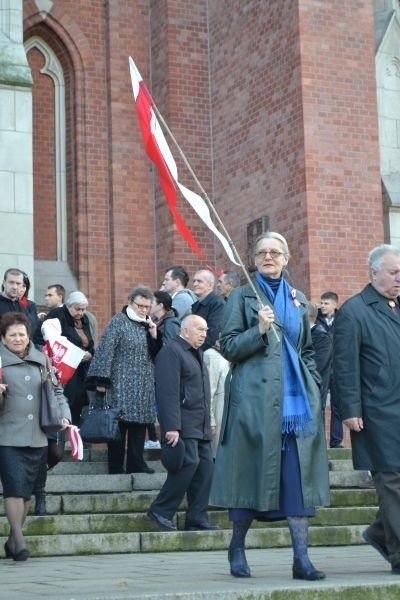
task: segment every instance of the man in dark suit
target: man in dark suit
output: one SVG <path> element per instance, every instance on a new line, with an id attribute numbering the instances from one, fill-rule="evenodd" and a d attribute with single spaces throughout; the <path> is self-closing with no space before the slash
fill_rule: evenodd
<path id="1" fill-rule="evenodd" d="M 311 334 L 315 355 L 315 360 L 317 368 L 322 380 L 320 389 L 321 403 L 323 418 L 325 418 L 325 410 L 330 381 L 332 366 L 333 338 L 320 323 L 316 323 L 317 313 L 317 307 L 313 304 L 309 302 L 308 309 L 310 326 L 311 330 Z"/>
<path id="2" fill-rule="evenodd" d="M 327 333 L 331 335 L 333 342 L 334 326 L 334 322 L 338 307 L 339 301 L 339 296 L 334 292 L 328 291 L 321 294 L 321 305 L 317 315 L 316 324 L 324 328 Z M 330 424 L 330 435 L 329 444 L 330 448 L 342 448 L 343 436 L 343 427 L 340 416 L 333 381 L 333 374 L 331 370 L 329 385 L 331 417 Z"/>
<path id="3" fill-rule="evenodd" d="M 208 328 L 206 337 L 201 349 L 205 351 L 214 346 L 219 338 L 222 322 L 225 304 L 223 299 L 213 291 L 215 286 L 215 277 L 213 273 L 206 268 L 195 273 L 193 280 L 193 289 L 198 299 L 192 306 L 192 313 L 201 317 L 206 320 Z"/>
<path id="4" fill-rule="evenodd" d="M 379 508 L 375 521 L 363 533 L 364 539 L 378 551 L 392 565 L 392 573 L 400 574 L 400 352 L 400 314 L 398 300 L 400 293 L 400 251 L 397 247 L 384 244 L 373 249 L 369 254 L 370 282 L 360 293 L 347 300 L 339 310 L 335 319 L 333 362 L 334 383 L 339 403 L 339 409 L 344 423 L 351 431 L 353 467 L 359 470 L 370 470 L 378 496 Z"/>
<path id="5" fill-rule="evenodd" d="M 162 449 L 162 460 L 168 471 L 167 478 L 157 497 L 151 505 L 148 515 L 157 525 L 166 530 L 175 531 L 176 527 L 171 520 L 177 511 L 186 493 L 188 505 L 185 524 L 186 530 L 210 530 L 219 528 L 209 523 L 207 515 L 207 509 L 213 471 L 213 456 L 211 447 L 210 402 L 210 389 L 208 375 L 200 348 L 204 342 L 207 332 L 207 323 L 202 317 L 190 315 L 182 320 L 180 336 L 172 340 L 160 350 L 155 359 L 155 375 L 156 395 L 162 443 L 168 447 Z M 173 457 L 173 466 L 167 460 L 163 461 L 163 453 Z"/>

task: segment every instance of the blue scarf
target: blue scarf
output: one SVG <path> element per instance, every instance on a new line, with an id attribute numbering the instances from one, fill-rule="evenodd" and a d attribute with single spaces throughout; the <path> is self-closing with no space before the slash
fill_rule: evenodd
<path id="1" fill-rule="evenodd" d="M 257 272 L 256 279 L 261 288 L 274 307 L 274 311 L 281 321 L 283 334 L 282 344 L 283 348 L 283 400 L 282 423 L 282 434 L 285 435 L 293 433 L 297 436 L 309 436 L 315 434 L 312 424 L 312 416 L 303 380 L 301 375 L 297 345 L 300 333 L 300 315 L 298 307 L 294 303 L 290 287 L 284 279 L 280 279 L 278 287 L 274 285 L 276 280 L 271 280 L 272 287 L 267 279 Z"/>

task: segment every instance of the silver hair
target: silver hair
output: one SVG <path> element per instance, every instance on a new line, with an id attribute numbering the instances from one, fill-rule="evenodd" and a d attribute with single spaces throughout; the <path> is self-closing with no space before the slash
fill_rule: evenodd
<path id="1" fill-rule="evenodd" d="M 88 300 L 86 296 L 80 291 L 74 291 L 69 294 L 69 295 L 66 300 L 65 303 L 67 307 L 74 305 L 87 304 L 88 306 Z"/>
<path id="2" fill-rule="evenodd" d="M 368 255 L 368 259 L 367 263 L 370 269 L 374 271 L 378 271 L 381 267 L 383 258 L 388 253 L 394 254 L 400 257 L 400 249 L 396 246 L 388 244 L 383 244 L 374 248 L 370 251 Z"/>
<path id="3" fill-rule="evenodd" d="M 197 275 L 197 273 L 204 273 L 206 279 L 210 284 L 215 285 L 216 279 L 214 274 L 208 269 L 200 269 L 194 274 Z"/>
<path id="4" fill-rule="evenodd" d="M 262 240 L 263 239 L 275 239 L 279 241 L 282 245 L 283 249 L 285 255 L 290 256 L 290 254 L 288 244 L 285 238 L 280 234 L 276 232 L 269 231 L 264 233 L 263 233 L 257 237 L 254 247 L 254 253 L 257 246 L 258 242 Z"/>

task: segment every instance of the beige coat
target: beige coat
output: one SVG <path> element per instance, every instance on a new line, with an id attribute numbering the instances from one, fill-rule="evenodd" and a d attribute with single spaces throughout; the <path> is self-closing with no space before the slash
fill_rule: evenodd
<path id="1" fill-rule="evenodd" d="M 40 427 L 39 422 L 39 414 L 41 398 L 41 379 L 46 377 L 46 363 L 45 356 L 30 343 L 28 355 L 22 359 L 7 349 L 4 345 L 0 342 L 0 356 L 2 361 L 3 383 L 8 385 L 6 393 L 0 396 L 0 446 L 17 446 L 42 447 L 47 446 L 47 437 Z M 61 387 L 54 390 L 63 408 L 64 415 L 67 419 L 71 418 L 69 408 Z"/>

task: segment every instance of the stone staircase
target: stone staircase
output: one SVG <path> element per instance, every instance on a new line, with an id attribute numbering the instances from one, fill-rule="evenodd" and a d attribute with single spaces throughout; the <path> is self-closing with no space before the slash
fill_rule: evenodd
<path id="1" fill-rule="evenodd" d="M 159 460 L 159 450 L 146 451 L 146 459 L 149 465 L 156 469 L 155 474 L 107 475 L 106 450 L 97 446 L 84 451 L 84 461 L 72 462 L 67 452 L 64 459 L 48 476 L 47 489 L 47 515 L 43 517 L 28 515 L 25 526 L 27 544 L 32 556 L 89 555 L 94 554 L 164 552 L 226 549 L 229 543 L 231 527 L 225 510 L 209 510 L 210 521 L 220 525 L 221 530 L 212 532 L 183 532 L 184 514 L 184 505 L 176 518 L 178 532 L 162 532 L 145 516 L 148 508 L 165 478 L 165 472 Z M 350 449 L 329 450 L 332 507 L 319 509 L 310 529 L 310 544 L 316 546 L 329 546 L 362 544 L 361 532 L 373 519 L 376 512 L 376 495 L 373 489 L 360 488 L 367 480 L 367 473 L 352 470 Z M 246 539 L 248 548 L 290 547 L 289 532 L 284 522 L 269 523 L 255 523 Z M 0 507 L 0 544 L 4 544 L 8 526 L 1 500 Z"/>

